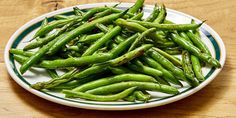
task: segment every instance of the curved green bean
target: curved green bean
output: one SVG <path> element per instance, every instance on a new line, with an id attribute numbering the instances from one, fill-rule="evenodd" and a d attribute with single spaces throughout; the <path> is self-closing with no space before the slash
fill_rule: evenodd
<path id="1" fill-rule="evenodd" d="M 76 92 L 68 90 L 63 90 L 62 92 L 65 94 L 70 96 L 71 97 L 75 98 L 77 97 L 90 100 L 101 101 L 116 101 L 120 99 L 124 98 L 132 93 L 136 88 L 137 87 L 131 87 L 117 94 L 104 96 L 100 95 L 95 95 L 87 93 L 80 92 Z"/>
<path id="2" fill-rule="evenodd" d="M 121 91 L 131 87 L 137 87 L 137 90 L 147 90 L 161 92 L 171 94 L 177 94 L 179 93 L 178 89 L 175 88 L 167 85 L 157 84 L 159 83 L 147 82 L 138 82 L 131 81 L 127 82 L 122 82 L 109 85 L 100 87 L 87 91 L 86 92 L 86 93 L 95 94 L 104 94 L 120 92 Z"/>
<path id="3" fill-rule="evenodd" d="M 196 56 L 192 55 L 191 54 L 191 58 L 194 74 L 195 72 L 195 75 L 199 82 L 201 82 L 205 80 L 205 79 L 202 73 L 201 69 L 201 65 L 198 58 Z"/>
<path id="4" fill-rule="evenodd" d="M 95 89 L 102 86 L 109 85 L 114 83 L 118 83 L 126 81 L 130 81 L 145 82 L 156 82 L 156 81 L 153 77 L 141 74 L 120 74 L 122 75 L 118 75 L 110 77 L 99 79 L 82 85 L 77 87 L 78 88 L 73 89 L 73 91 L 82 92 L 84 92 L 90 90 Z"/>

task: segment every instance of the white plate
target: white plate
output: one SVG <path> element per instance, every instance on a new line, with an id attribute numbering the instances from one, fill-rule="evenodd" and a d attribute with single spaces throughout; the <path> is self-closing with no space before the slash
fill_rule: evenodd
<path id="1" fill-rule="evenodd" d="M 198 86 L 199 87 L 193 88 L 189 88 L 189 86 L 185 86 L 184 88 L 179 89 L 181 93 L 173 96 L 165 95 L 159 93 L 151 92 L 154 97 L 149 103 L 136 102 L 125 102 L 121 101 L 115 102 L 100 102 L 90 101 L 78 99 L 70 99 L 64 98 L 63 94 L 58 93 L 54 92 L 43 92 L 32 89 L 29 85 L 40 81 L 45 81 L 50 79 L 46 76 L 45 71 L 41 69 L 31 69 L 31 71 L 27 71 L 24 76 L 20 75 L 18 70 L 20 66 L 17 62 L 14 61 L 12 55 L 8 53 L 10 48 L 23 48 L 26 44 L 24 42 L 29 40 L 35 32 L 40 25 L 43 19 L 47 16 L 51 21 L 53 16 L 59 14 L 69 14 L 73 11 L 73 7 L 69 7 L 45 14 L 34 19 L 30 21 L 17 30 L 12 36 L 8 42 L 5 51 L 5 61 L 7 69 L 12 78 L 21 86 L 25 89 L 38 96 L 53 102 L 69 106 L 88 109 L 107 110 L 127 110 L 147 108 L 164 105 L 170 103 L 177 101 L 186 97 L 198 91 L 204 87 L 208 84 L 215 78 L 222 68 L 217 69 L 209 67 L 204 67 L 202 70 L 206 78 L 207 79 Z M 203 24 L 200 29 L 201 31 L 201 36 L 203 40 L 207 45 L 211 52 L 213 57 L 217 59 L 223 67 L 226 57 L 226 52 L 224 44 L 222 40 L 216 32 L 206 24 Z M 172 21 L 176 23 L 190 23 L 191 19 L 194 19 L 198 23 L 202 22 L 201 21 L 191 16 L 171 9 L 167 9 L 167 19 Z M 79 5 L 77 6 L 81 9 L 87 9 L 106 5 L 111 6 L 118 3 L 98 3 L 94 4 Z M 147 17 L 151 12 L 154 6 L 146 5 L 143 10 L 145 14 L 144 13 L 144 17 Z M 134 3 L 121 3 L 118 8 L 121 9 L 126 9 L 132 6 Z"/>

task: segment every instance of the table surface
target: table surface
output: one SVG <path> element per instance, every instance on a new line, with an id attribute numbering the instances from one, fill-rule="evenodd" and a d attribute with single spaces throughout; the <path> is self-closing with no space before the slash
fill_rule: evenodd
<path id="1" fill-rule="evenodd" d="M 225 65 L 223 69 L 216 79 L 203 89 L 191 96 L 177 102 L 163 106 L 141 110 L 127 111 L 104 111 L 88 110 L 69 107 L 50 102 L 34 95 L 25 90 L 13 81 L 7 72 L 4 61 L 4 48 L 11 35 L 21 26 L 30 20 L 45 13 L 66 7 L 81 4 L 103 2 L 135 2 L 135 0 L 57 0 L 0 0 L 0 35 L 1 39 L 0 48 L 0 116 L 5 117 L 32 117 L 36 118 L 51 117 L 70 117 L 74 116 L 79 117 L 136 117 L 211 117 L 236 117 L 236 96 L 235 92 L 236 88 L 236 24 L 235 20 L 236 18 L 235 10 L 236 11 L 236 0 L 200 0 L 196 1 L 192 0 L 167 0 L 163 1 L 157 0 L 146 0 L 144 4 L 154 4 L 154 1 L 158 3 L 163 3 L 168 7 L 191 15 L 202 20 L 207 19 L 207 24 L 211 26 L 221 37 L 226 45 L 227 57 Z"/>

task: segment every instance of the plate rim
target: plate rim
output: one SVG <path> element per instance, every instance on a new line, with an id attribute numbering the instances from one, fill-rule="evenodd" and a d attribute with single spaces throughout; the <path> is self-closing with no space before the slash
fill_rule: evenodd
<path id="1" fill-rule="evenodd" d="M 10 38 L 5 48 L 4 57 L 5 64 L 8 72 L 14 81 L 15 81 L 22 87 L 33 94 L 37 96 L 56 103 L 64 105 L 73 107 L 89 109 L 102 110 L 130 110 L 148 108 L 165 105 L 166 104 L 172 103 L 187 97 L 195 93 L 203 88 L 216 78 L 216 77 L 223 68 L 226 58 L 226 51 L 225 46 L 222 39 L 221 38 L 211 27 L 204 23 L 203 25 L 210 33 L 216 40 L 219 45 L 219 46 L 221 53 L 220 58 L 220 62 L 222 66 L 221 68 L 214 70 L 217 72 L 215 72 L 206 80 L 197 87 L 189 90 L 187 92 L 171 97 L 170 98 L 143 104 L 135 104 L 124 106 L 125 105 L 119 106 L 113 106 L 93 105 L 80 103 L 76 103 L 56 98 L 52 96 L 49 96 L 39 91 L 33 89 L 27 85 L 18 77 L 17 76 L 11 67 L 11 64 L 9 60 L 9 50 L 18 35 L 23 32 L 26 28 L 30 26 L 34 23 L 36 23 L 40 21 L 47 16 L 50 17 L 56 14 L 63 13 L 70 11 L 71 11 L 72 8 L 76 6 L 82 9 L 86 9 L 104 5 L 113 5 L 119 3 L 117 2 L 103 2 L 101 3 L 97 3 L 78 5 L 73 6 L 46 13 L 35 18 L 26 23 L 15 31 L 15 32 Z M 186 16 L 195 20 L 198 22 L 202 22 L 200 20 L 190 15 L 186 14 L 182 12 L 167 8 L 168 11 Z M 120 6 L 121 6 L 127 7 L 132 5 L 135 3 L 129 3 L 125 2 L 120 4 Z M 147 9 L 151 9 L 155 6 L 151 5 L 145 5 L 143 6 Z"/>

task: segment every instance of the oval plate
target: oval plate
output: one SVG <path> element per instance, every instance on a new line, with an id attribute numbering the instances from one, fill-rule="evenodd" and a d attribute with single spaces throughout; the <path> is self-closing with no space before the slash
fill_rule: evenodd
<path id="1" fill-rule="evenodd" d="M 63 14 L 68 15 L 72 14 L 73 7 L 69 7 L 45 14 L 34 19 L 30 21 L 17 30 L 11 37 L 6 46 L 5 51 L 5 61 L 7 69 L 12 78 L 21 86 L 25 89 L 38 96 L 53 102 L 69 106 L 88 109 L 107 110 L 127 110 L 147 108 L 164 105 L 170 103 L 177 101 L 186 97 L 198 91 L 204 87 L 208 84 L 215 78 L 222 68 L 217 69 L 209 67 L 204 67 L 202 70 L 206 80 L 199 85 L 195 88 L 191 88 L 188 86 L 183 86 L 185 87 L 178 90 L 182 93 L 172 96 L 168 95 L 164 95 L 155 92 L 151 93 L 154 98 L 150 100 L 151 101 L 147 103 L 137 102 L 126 102 L 122 101 L 112 102 L 100 102 L 90 101 L 79 99 L 70 99 L 64 98 L 63 94 L 54 92 L 46 92 L 38 91 L 33 89 L 28 85 L 41 81 L 45 81 L 50 79 L 46 74 L 45 70 L 41 69 L 31 69 L 31 71 L 27 71 L 22 77 L 18 70 L 20 66 L 17 62 L 14 61 L 13 56 L 8 52 L 12 48 L 22 48 L 26 45 L 26 41 L 30 40 L 37 29 L 39 28 L 42 21 L 45 17 L 49 18 L 49 21 L 53 20 L 53 16 L 59 14 Z M 200 29 L 201 36 L 203 40 L 207 45 L 211 52 L 213 57 L 217 59 L 223 67 L 226 57 L 226 52 L 224 44 L 222 40 L 216 32 L 206 24 L 203 24 Z M 167 19 L 172 21 L 176 23 L 190 23 L 191 19 L 194 19 L 198 23 L 202 22 L 201 21 L 191 16 L 171 9 L 167 9 Z M 94 4 L 79 5 L 77 7 L 85 10 L 90 8 L 102 6 L 106 5 L 111 6 L 118 3 L 98 3 Z M 144 13 L 144 17 L 146 17 L 152 12 L 153 6 L 145 5 L 144 10 L 143 8 Z M 121 3 L 118 8 L 123 10 L 131 7 L 134 3 Z"/>

